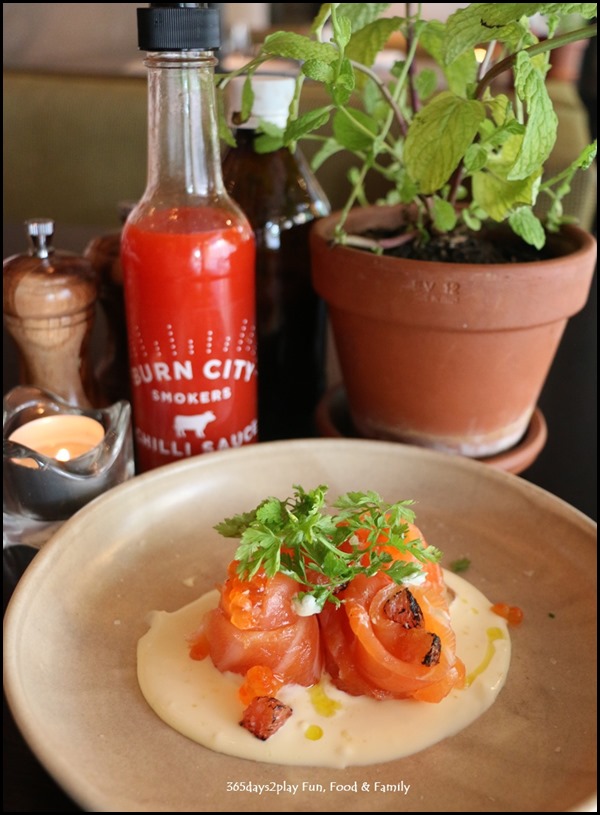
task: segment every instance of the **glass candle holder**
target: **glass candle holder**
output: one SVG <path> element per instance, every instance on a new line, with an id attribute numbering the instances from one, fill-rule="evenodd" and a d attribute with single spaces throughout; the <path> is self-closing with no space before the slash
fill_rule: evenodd
<path id="1" fill-rule="evenodd" d="M 3 545 L 25 544 L 38 548 L 45 543 L 57 528 L 88 502 L 134 475 L 134 466 L 130 403 L 124 400 L 102 409 L 84 409 L 73 406 L 50 392 L 31 386 L 18 386 L 9 392 L 3 400 Z"/>

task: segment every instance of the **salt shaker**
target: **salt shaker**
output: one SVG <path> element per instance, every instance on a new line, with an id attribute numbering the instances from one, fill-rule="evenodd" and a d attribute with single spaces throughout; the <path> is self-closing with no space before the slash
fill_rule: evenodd
<path id="1" fill-rule="evenodd" d="M 55 394 L 74 406 L 85 407 L 96 406 L 98 401 L 90 357 L 90 337 L 94 321 L 97 296 L 97 287 L 94 270 L 88 260 L 73 253 L 53 249 L 54 222 L 50 219 L 38 218 L 26 222 L 26 230 L 31 244 L 28 254 L 13 255 L 3 262 L 3 304 L 5 325 L 20 351 L 20 384 L 33 385 Z"/>

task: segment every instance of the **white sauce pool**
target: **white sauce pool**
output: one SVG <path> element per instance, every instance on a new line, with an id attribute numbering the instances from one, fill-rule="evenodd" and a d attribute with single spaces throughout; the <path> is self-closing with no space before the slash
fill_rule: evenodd
<path id="1" fill-rule="evenodd" d="M 365 697 L 353 697 L 334 687 L 325 674 L 319 684 L 327 697 L 339 705 L 325 705 L 333 715 L 321 715 L 322 706 L 313 704 L 315 692 L 297 685 L 283 687 L 276 696 L 293 709 L 293 716 L 264 743 L 239 725 L 244 706 L 236 695 L 244 677 L 231 673 L 220 674 L 208 657 L 202 661 L 192 660 L 188 654 L 187 637 L 197 629 L 203 613 L 217 605 L 219 592 L 212 591 L 176 612 L 153 612 L 149 631 L 139 640 L 137 657 L 139 686 L 148 703 L 162 720 L 187 737 L 212 750 L 237 757 L 276 764 L 340 768 L 391 761 L 420 751 L 464 729 L 492 705 L 505 682 L 510 660 L 510 641 L 506 621 L 490 611 L 491 602 L 467 581 L 452 573 L 444 572 L 446 584 L 457 594 L 449 610 L 457 640 L 457 654 L 465 663 L 468 687 L 453 691 L 439 703 L 397 700 L 380 701 Z"/>

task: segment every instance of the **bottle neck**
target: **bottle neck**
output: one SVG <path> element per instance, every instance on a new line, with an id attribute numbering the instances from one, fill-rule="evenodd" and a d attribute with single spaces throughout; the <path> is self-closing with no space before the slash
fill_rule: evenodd
<path id="1" fill-rule="evenodd" d="M 214 85 L 214 67 L 217 62 L 212 52 L 187 51 L 150 54 L 145 61 L 148 71 L 148 165 L 145 198 L 158 196 L 167 203 L 169 198 L 194 198 L 213 199 L 224 195 Z"/>

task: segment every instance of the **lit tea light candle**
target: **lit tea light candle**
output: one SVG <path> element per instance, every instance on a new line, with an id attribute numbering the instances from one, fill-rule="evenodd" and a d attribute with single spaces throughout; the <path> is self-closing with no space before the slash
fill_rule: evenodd
<path id="1" fill-rule="evenodd" d="M 9 436 L 9 440 L 27 447 L 50 458 L 63 462 L 76 458 L 89 452 L 101 442 L 105 435 L 104 427 L 100 422 L 87 416 L 64 414 L 55 414 L 32 420 L 18 428 Z M 32 458 L 14 459 L 25 466 L 38 467 L 37 463 Z"/>
<path id="2" fill-rule="evenodd" d="M 22 543 L 40 548 L 53 535 L 57 528 L 90 502 L 134 475 L 133 444 L 131 429 L 131 404 L 122 399 L 110 406 L 87 410 L 81 409 L 42 389 L 31 386 L 17 386 L 3 398 L 3 483 L 4 547 Z"/>

